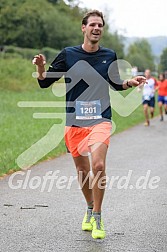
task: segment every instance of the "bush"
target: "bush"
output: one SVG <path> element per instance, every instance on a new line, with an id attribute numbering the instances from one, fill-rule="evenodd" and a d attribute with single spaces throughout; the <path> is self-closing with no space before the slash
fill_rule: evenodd
<path id="1" fill-rule="evenodd" d="M 34 55 L 39 53 L 39 50 L 38 49 L 24 48 L 17 47 L 13 46 L 6 46 L 5 45 L 3 54 L 6 59 L 6 55 L 5 57 L 6 54 L 11 55 L 11 57 L 14 57 L 21 56 L 21 57 L 29 60 L 32 59 Z"/>
<path id="2" fill-rule="evenodd" d="M 0 60 L 1 78 L 1 83 L 0 88 L 2 89 L 15 91 L 19 92 L 20 91 L 31 90 L 38 89 L 38 87 L 36 79 L 32 77 L 32 74 L 35 70 L 35 66 L 32 65 L 31 60 L 24 59 L 21 57 L 10 57 L 6 58 L 4 57 Z M 8 55 L 13 55 L 15 54 L 9 53 L 5 54 Z"/>
<path id="3" fill-rule="evenodd" d="M 40 49 L 23 48 L 12 46 L 5 46 L 3 52 L 1 52 L 1 57 L 6 58 L 23 58 L 25 59 L 32 60 L 33 56 L 40 53 L 44 54 L 46 58 L 47 62 L 51 62 L 59 52 L 60 51 L 52 48 L 47 47 Z"/>
<path id="4" fill-rule="evenodd" d="M 52 62 L 57 54 L 59 53 L 59 50 L 53 49 L 54 48 L 45 47 L 41 49 L 41 53 L 45 55 L 47 62 Z"/>

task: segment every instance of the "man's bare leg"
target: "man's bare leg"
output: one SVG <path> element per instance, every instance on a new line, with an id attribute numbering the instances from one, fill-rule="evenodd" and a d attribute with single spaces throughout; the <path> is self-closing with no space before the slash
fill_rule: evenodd
<path id="1" fill-rule="evenodd" d="M 74 162 L 77 170 L 78 175 L 78 179 L 80 183 L 82 191 L 87 202 L 88 206 L 92 205 L 93 199 L 91 184 L 90 169 L 90 165 L 89 158 L 86 156 L 80 156 L 78 157 L 73 157 Z"/>
<path id="2" fill-rule="evenodd" d="M 163 121 L 163 107 L 161 106 L 163 106 L 162 102 L 160 102 L 158 103 L 160 115 L 160 120 Z"/>
<path id="3" fill-rule="evenodd" d="M 147 127 L 149 125 L 149 121 L 148 108 L 148 104 L 144 104 L 143 107 L 145 119 L 146 120 L 145 125 L 147 124 Z"/>
<path id="4" fill-rule="evenodd" d="M 154 107 L 150 107 L 150 113 L 152 119 L 154 116 Z"/>
<path id="5" fill-rule="evenodd" d="M 105 190 L 105 183 L 106 185 L 105 178 L 106 180 L 105 166 L 106 156 L 108 147 L 106 144 L 102 143 L 97 143 L 93 145 L 92 144 L 91 149 L 92 165 L 92 169 L 94 177 L 92 184 L 93 188 L 92 189 L 94 204 L 93 208 L 93 212 L 101 212 L 101 208 L 104 194 Z"/>

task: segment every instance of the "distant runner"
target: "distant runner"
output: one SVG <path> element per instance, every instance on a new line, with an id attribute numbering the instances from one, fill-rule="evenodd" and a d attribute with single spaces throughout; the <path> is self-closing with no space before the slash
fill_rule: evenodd
<path id="1" fill-rule="evenodd" d="M 142 89 L 143 94 L 142 97 L 143 109 L 144 113 L 145 121 L 144 125 L 147 126 L 151 125 L 150 124 L 150 117 L 153 118 L 154 114 L 155 104 L 155 92 L 157 83 L 155 79 L 151 75 L 151 71 L 148 69 L 145 70 L 145 76 L 148 84 L 140 85 L 138 90 Z M 149 115 L 150 113 L 150 116 Z"/>
<path id="2" fill-rule="evenodd" d="M 164 106 L 164 111 L 166 115 L 167 113 L 167 79 L 165 79 L 165 75 L 164 73 L 160 73 L 159 75 L 158 88 L 157 86 L 158 94 L 158 103 L 160 115 L 160 121 L 163 121 L 164 120 L 163 113 L 163 108 Z"/>

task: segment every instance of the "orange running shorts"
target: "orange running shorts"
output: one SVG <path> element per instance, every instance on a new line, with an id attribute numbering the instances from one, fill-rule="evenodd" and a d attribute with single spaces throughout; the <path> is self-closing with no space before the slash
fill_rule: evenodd
<path id="1" fill-rule="evenodd" d="M 108 147 L 109 143 L 111 134 L 112 126 L 111 122 L 104 122 L 88 127 L 76 127 L 66 126 L 65 129 L 65 137 L 64 135 L 66 146 L 73 157 L 83 156 L 87 156 L 90 151 L 90 146 L 94 145 L 96 143 L 105 143 Z"/>

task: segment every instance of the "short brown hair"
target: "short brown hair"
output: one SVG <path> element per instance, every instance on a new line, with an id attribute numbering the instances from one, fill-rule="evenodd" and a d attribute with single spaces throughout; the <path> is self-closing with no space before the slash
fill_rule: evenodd
<path id="1" fill-rule="evenodd" d="M 101 17 L 101 18 L 103 22 L 103 27 L 105 25 L 104 16 L 103 18 L 103 13 L 97 10 L 94 10 L 87 12 L 84 16 L 82 20 L 82 25 L 87 25 L 88 19 L 90 16 L 96 16 Z"/>
<path id="2" fill-rule="evenodd" d="M 165 80 L 165 73 L 161 72 L 162 73 L 159 73 L 158 77 L 159 79 L 161 74 L 162 75 L 164 80 Z"/>

